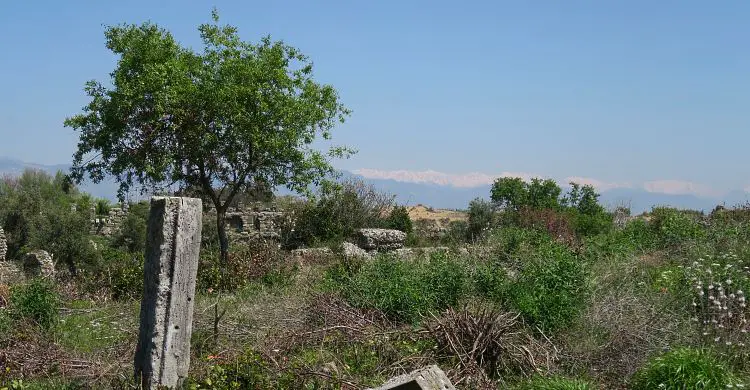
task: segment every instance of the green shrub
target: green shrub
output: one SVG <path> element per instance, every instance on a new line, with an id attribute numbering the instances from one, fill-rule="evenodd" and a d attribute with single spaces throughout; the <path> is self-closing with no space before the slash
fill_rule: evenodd
<path id="1" fill-rule="evenodd" d="M 593 390 L 597 388 L 596 386 L 584 380 L 578 379 L 570 379 L 562 377 L 549 377 L 537 376 L 523 383 L 516 388 L 519 390 Z"/>
<path id="2" fill-rule="evenodd" d="M 126 250 L 132 253 L 144 253 L 146 245 L 146 233 L 148 221 L 148 216 L 150 207 L 149 203 L 144 201 L 130 205 L 127 216 L 123 221 L 119 229 L 112 238 L 112 246 Z"/>
<path id="3" fill-rule="evenodd" d="M 56 323 L 58 316 L 58 308 L 60 301 L 59 297 L 51 282 L 41 279 L 35 279 L 26 284 L 14 286 L 11 290 L 10 299 L 10 309 L 13 316 L 17 319 L 32 321 L 44 330 L 48 330 Z"/>
<path id="4" fill-rule="evenodd" d="M 463 264 L 443 254 L 435 254 L 426 261 L 421 262 L 398 259 L 382 255 L 369 262 L 347 269 L 337 265 L 326 273 L 327 285 L 339 290 L 347 301 L 358 307 L 379 310 L 395 320 L 412 323 L 418 322 L 421 317 L 431 311 L 441 310 L 456 304 L 466 291 L 466 271 Z"/>
<path id="5" fill-rule="evenodd" d="M 585 268 L 581 261 L 576 255 L 563 245 L 549 241 L 539 245 L 529 257 L 525 259 L 521 269 L 516 278 L 508 287 L 508 292 L 505 298 L 510 305 L 521 314 L 528 323 L 539 327 L 542 331 L 549 332 L 568 326 L 578 314 L 584 305 L 588 287 Z"/>
<path id="6" fill-rule="evenodd" d="M 689 240 L 694 240 L 705 236 L 705 228 L 698 222 L 698 215 L 694 212 L 684 211 L 671 208 L 661 207 L 657 207 L 652 210 L 652 217 L 650 224 L 653 230 L 657 236 L 660 244 L 668 247 L 677 245 Z"/>
<path id="7" fill-rule="evenodd" d="M 405 206 L 395 206 L 391 211 L 388 217 L 385 222 L 387 228 L 400 230 L 408 235 L 411 235 L 413 231 L 413 226 L 412 221 L 409 215 L 408 211 Z"/>
<path id="8" fill-rule="evenodd" d="M 317 246 L 340 242 L 349 237 L 358 229 L 384 227 L 386 223 L 384 216 L 387 210 L 392 209 L 394 196 L 377 191 L 372 185 L 367 185 L 363 181 L 351 179 L 338 183 L 326 183 L 322 186 L 316 199 L 293 206 L 294 223 L 290 223 L 282 229 L 282 245 L 286 248 L 294 248 L 302 246 Z"/>
<path id="9" fill-rule="evenodd" d="M 469 203 L 468 216 L 468 224 L 466 233 L 468 241 L 479 241 L 495 224 L 495 211 L 492 203 L 480 198 L 476 198 Z"/>
<path id="10" fill-rule="evenodd" d="M 111 294 L 112 298 L 116 300 L 138 299 L 143 295 L 144 269 L 144 253 L 128 253 L 112 250 L 105 250 L 106 258 L 105 273 Z"/>
<path id="11" fill-rule="evenodd" d="M 667 389 L 726 389 L 741 382 L 731 371 L 728 366 L 720 361 L 711 353 L 706 350 L 686 348 L 681 348 L 652 359 L 631 378 L 631 389 L 636 390 Z"/>

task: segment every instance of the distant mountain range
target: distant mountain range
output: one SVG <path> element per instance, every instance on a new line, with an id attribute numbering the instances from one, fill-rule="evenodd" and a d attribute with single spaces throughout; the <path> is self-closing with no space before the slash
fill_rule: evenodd
<path id="1" fill-rule="evenodd" d="M 467 188 L 425 183 L 415 183 L 384 179 L 369 179 L 344 170 L 343 176 L 361 179 L 382 191 L 395 195 L 399 203 L 409 205 L 424 204 L 435 208 L 456 209 L 465 209 L 470 201 L 476 198 L 489 198 L 490 185 Z M 622 205 L 629 206 L 634 214 L 651 209 L 652 206 L 661 205 L 708 211 L 720 204 L 731 206 L 750 201 L 750 194 L 740 190 L 731 191 L 720 198 L 700 197 L 693 195 L 678 195 L 650 192 L 640 189 L 627 189 L 619 188 L 601 192 L 600 200 L 607 206 L 614 207 Z M 54 174 L 59 170 L 67 172 L 69 165 L 47 165 L 23 162 L 13 159 L 0 157 L 0 174 L 20 174 L 26 168 L 38 169 Z M 82 190 L 97 197 L 115 200 L 118 186 L 114 180 L 106 180 L 100 183 L 85 182 L 80 186 Z"/>

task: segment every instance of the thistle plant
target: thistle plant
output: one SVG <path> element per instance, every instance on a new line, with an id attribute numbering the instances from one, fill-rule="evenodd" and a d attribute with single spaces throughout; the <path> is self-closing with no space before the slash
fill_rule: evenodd
<path id="1" fill-rule="evenodd" d="M 750 343 L 748 318 L 749 314 L 746 299 L 746 289 L 750 284 L 750 267 L 742 266 L 736 254 L 730 252 L 716 256 L 702 256 L 685 269 L 692 291 L 692 304 L 694 311 L 693 321 L 697 324 L 703 341 L 730 360 L 737 362 L 745 362 L 750 355 L 746 346 Z"/>

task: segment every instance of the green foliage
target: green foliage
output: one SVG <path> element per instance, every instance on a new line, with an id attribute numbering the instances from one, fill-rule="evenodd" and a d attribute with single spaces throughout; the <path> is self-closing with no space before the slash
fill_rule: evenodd
<path id="1" fill-rule="evenodd" d="M 126 250 L 132 253 L 144 253 L 146 244 L 146 232 L 148 221 L 148 217 L 150 206 L 148 202 L 143 201 L 129 206 L 128 213 L 121 225 L 119 229 L 112 238 L 112 246 Z"/>
<path id="2" fill-rule="evenodd" d="M 524 261 L 521 269 L 515 279 L 507 287 L 504 298 L 511 307 L 521 313 L 527 323 L 537 326 L 544 332 L 552 332 L 570 325 L 584 306 L 588 288 L 585 267 L 581 260 L 565 246 L 548 240 L 535 248 Z"/>
<path id="3" fill-rule="evenodd" d="M 216 216 L 214 215 L 204 213 L 202 220 L 201 242 L 201 246 L 202 250 L 215 251 L 220 247 L 219 236 L 217 225 Z"/>
<path id="4" fill-rule="evenodd" d="M 70 210 L 70 208 L 63 208 L 58 205 L 47 209 L 40 215 L 32 219 L 32 229 L 29 233 L 29 238 L 27 244 L 28 249 L 43 249 L 53 254 L 57 262 L 67 265 L 70 272 L 75 274 L 81 266 L 90 268 L 96 266 L 96 254 L 89 242 L 89 217 L 83 212 Z"/>
<path id="5" fill-rule="evenodd" d="M 296 221 L 293 225 L 285 227 L 283 235 L 283 245 L 288 248 L 294 248 L 302 246 L 313 246 L 340 242 L 353 235 L 356 230 L 361 228 L 384 227 L 387 222 L 384 218 L 385 213 L 393 207 L 394 196 L 377 191 L 372 185 L 365 184 L 362 180 L 351 179 L 338 183 L 327 183 L 321 188 L 317 198 L 305 203 L 297 205 L 294 210 Z"/>
<path id="6" fill-rule="evenodd" d="M 387 228 L 399 230 L 408 234 L 409 236 L 413 231 L 413 226 L 412 221 L 409 215 L 408 211 L 405 206 L 395 206 L 391 211 L 388 217 L 385 222 L 385 225 Z"/>
<path id="7" fill-rule="evenodd" d="M 49 330 L 56 322 L 58 318 L 58 308 L 60 299 L 51 282 L 41 279 L 35 279 L 26 284 L 14 286 L 11 290 L 10 299 L 10 307 L 12 316 L 19 320 L 27 320 L 34 323 L 44 330 Z"/>
<path id="8" fill-rule="evenodd" d="M 352 304 L 359 307 L 379 310 L 395 320 L 416 324 L 427 312 L 442 310 L 457 303 L 467 290 L 467 276 L 465 266 L 458 261 L 443 254 L 435 254 L 425 261 L 417 262 L 381 256 L 369 262 L 344 270 L 336 266 L 326 274 L 330 286 L 340 290 L 343 296 Z"/>
<path id="9" fill-rule="evenodd" d="M 698 220 L 698 216 L 693 213 L 665 207 L 657 207 L 652 209 L 651 216 L 650 225 L 658 238 L 659 243 L 663 246 L 669 247 L 678 245 L 686 241 L 698 239 L 705 236 L 705 228 Z"/>
<path id="10" fill-rule="evenodd" d="M 120 183 L 118 194 L 121 200 L 131 187 L 158 189 L 177 183 L 196 191 L 204 200 L 212 202 L 218 213 L 221 255 L 226 262 L 228 248 L 223 215 L 238 193 L 245 193 L 261 186 L 268 188 L 283 186 L 295 191 L 307 191 L 307 187 L 335 172 L 329 159 L 347 157 L 354 152 L 347 147 L 332 147 L 327 153 L 310 147 L 317 138 L 330 139 L 332 129 L 349 115 L 349 110 L 339 101 L 338 92 L 331 86 L 314 81 L 312 61 L 295 48 L 265 36 L 257 44 L 241 40 L 236 27 L 218 24 L 218 14 L 214 13 L 213 23 L 198 26 L 204 48 L 200 51 L 180 45 L 170 32 L 152 23 L 111 26 L 105 29 L 106 46 L 118 59 L 109 82 L 88 81 L 84 89 L 91 100 L 81 113 L 65 120 L 65 126 L 80 132 L 78 148 L 73 157 L 71 177 L 78 184 L 87 176 L 95 183 L 110 175 Z"/>
<path id="11" fill-rule="evenodd" d="M 0 224 L 5 231 L 8 247 L 8 259 L 20 259 L 27 249 L 44 249 L 55 254 L 56 258 L 69 266 L 90 261 L 85 239 L 89 227 L 90 197 L 80 195 L 70 184 L 62 173 L 58 172 L 54 177 L 42 171 L 26 170 L 18 177 L 5 177 L 0 180 Z"/>
<path id="12" fill-rule="evenodd" d="M 217 364 L 210 366 L 208 373 L 202 380 L 193 382 L 187 384 L 186 389 L 192 389 L 230 390 L 239 389 L 269 389 L 280 388 L 272 385 L 273 380 L 268 363 L 264 360 L 260 354 L 250 351 L 245 353 L 233 362 L 224 364 Z"/>
<path id="13" fill-rule="evenodd" d="M 593 390 L 597 388 L 595 385 L 587 381 L 579 379 L 572 379 L 556 376 L 550 377 L 536 376 L 515 388 L 519 390 Z"/>
<path id="14" fill-rule="evenodd" d="M 111 208 L 111 206 L 108 200 L 106 199 L 97 199 L 96 201 L 95 208 L 95 212 L 97 216 L 106 216 L 108 215 Z"/>
<path id="15" fill-rule="evenodd" d="M 111 296 L 115 300 L 139 299 L 143 293 L 143 287 L 144 277 L 143 273 L 144 263 L 144 256 L 143 252 L 127 253 L 110 249 L 104 249 L 102 256 L 103 256 L 104 270 L 103 275 L 106 279 Z"/>
<path id="16" fill-rule="evenodd" d="M 516 209 L 523 205 L 528 204 L 528 185 L 520 178 L 503 177 L 495 180 L 491 189 L 491 200 L 496 203 L 501 207 L 508 209 Z"/>
<path id="17" fill-rule="evenodd" d="M 716 389 L 724 389 L 741 383 L 728 366 L 720 361 L 709 351 L 700 349 L 681 348 L 652 359 L 631 378 L 631 389 L 636 390 L 667 389 L 703 389 L 707 390 Z"/>
<path id="18" fill-rule="evenodd" d="M 489 202 L 480 198 L 476 198 L 469 203 L 468 215 L 467 238 L 471 241 L 477 241 L 483 237 L 495 223 L 495 211 L 493 205 Z"/>
<path id="19" fill-rule="evenodd" d="M 507 225 L 520 224 L 525 227 L 532 225 L 536 228 L 545 227 L 554 237 L 559 235 L 552 231 L 561 230 L 560 223 L 566 226 L 563 230 L 568 230 L 567 225 L 570 225 L 578 237 L 591 236 L 609 231 L 613 224 L 613 217 L 598 202 L 599 195 L 595 190 L 593 186 L 570 183 L 571 187 L 567 194 L 561 197 L 562 189 L 551 179 L 542 180 L 535 178 L 528 183 L 518 178 L 500 178 L 495 181 L 491 190 L 491 200 L 504 208 L 503 224 Z M 543 210 L 547 214 L 539 214 Z"/>

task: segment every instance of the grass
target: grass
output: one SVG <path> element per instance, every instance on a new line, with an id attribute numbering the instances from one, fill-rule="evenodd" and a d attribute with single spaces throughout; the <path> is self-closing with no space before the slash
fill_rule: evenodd
<path id="1" fill-rule="evenodd" d="M 139 305 L 135 302 L 130 302 L 102 305 L 87 301 L 80 300 L 72 302 L 55 325 L 53 333 L 55 342 L 72 352 L 83 354 L 101 353 L 107 350 L 116 348 L 121 344 L 133 338 L 138 326 Z"/>

